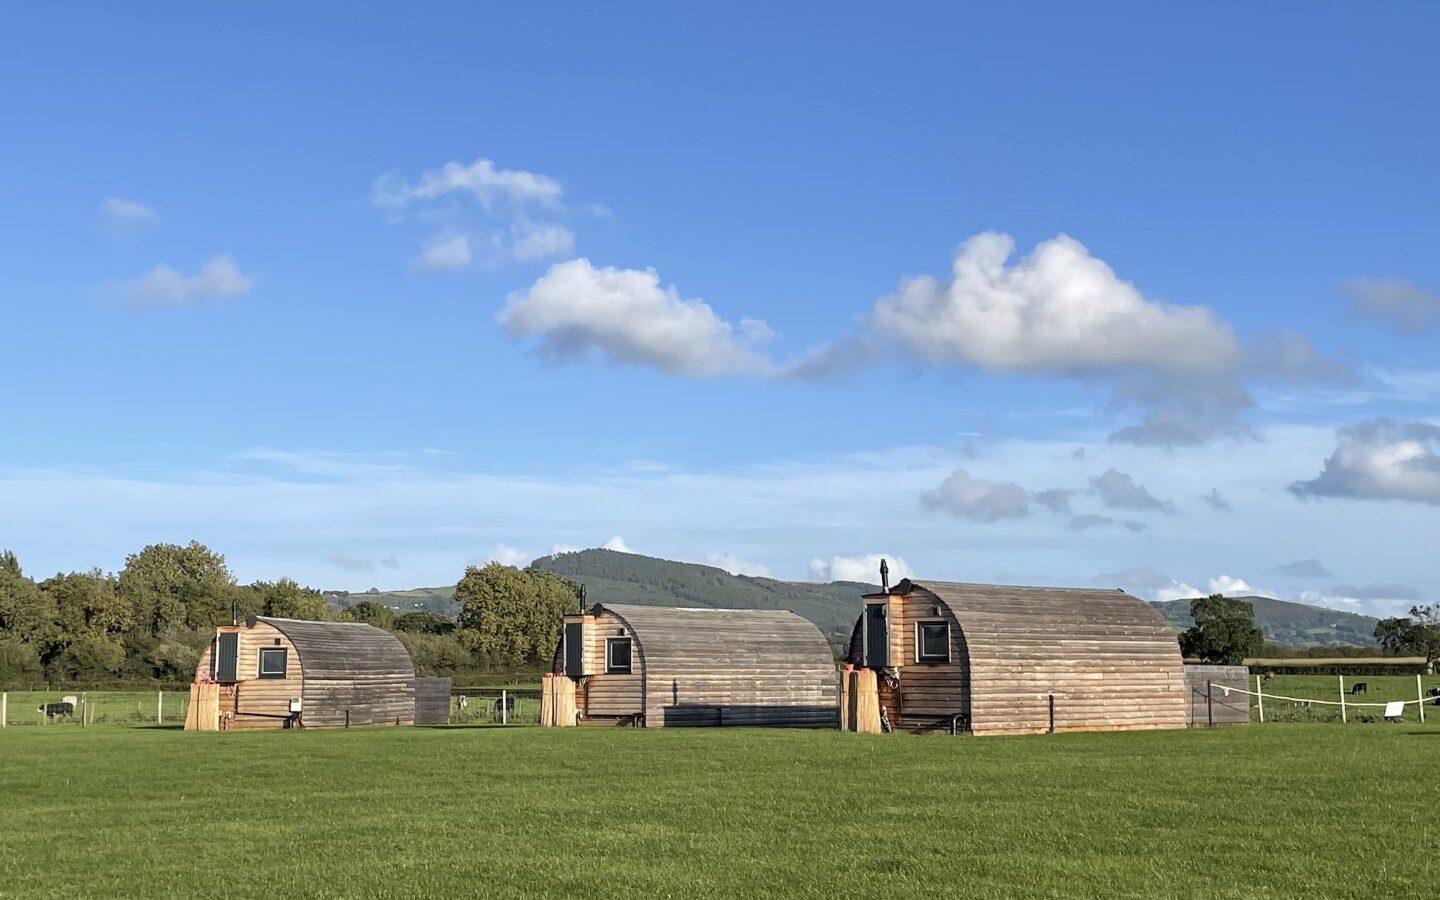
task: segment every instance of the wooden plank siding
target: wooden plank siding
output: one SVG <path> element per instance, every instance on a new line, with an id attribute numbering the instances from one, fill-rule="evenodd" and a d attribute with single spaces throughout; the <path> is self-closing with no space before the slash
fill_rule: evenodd
<path id="1" fill-rule="evenodd" d="M 585 622 L 585 672 L 579 703 L 584 717 L 599 724 L 642 713 L 646 726 L 707 725 L 774 725 L 832 727 L 838 726 L 838 675 L 827 643 L 813 624 L 791 613 L 780 611 L 694 609 L 598 605 L 585 616 L 566 616 L 566 622 Z M 624 636 L 632 639 L 632 675 L 605 674 L 605 641 Z M 557 647 L 554 671 L 563 672 L 563 651 Z"/>
<path id="2" fill-rule="evenodd" d="M 416 677 L 413 681 L 414 705 L 413 723 L 417 725 L 443 725 L 449 723 L 451 699 L 452 680 L 448 678 L 430 677 Z"/>
<path id="3" fill-rule="evenodd" d="M 1159 613 L 1142 601 L 1119 591 L 1019 587 L 938 582 L 915 583 L 906 578 L 886 595 L 868 595 L 865 602 L 888 602 L 892 679 L 898 678 L 898 690 L 890 690 L 888 715 L 896 729 L 915 731 L 948 728 L 954 715 L 979 734 L 1055 732 L 1185 727 L 1187 716 L 1185 675 L 1176 637 Z M 918 658 L 915 627 L 918 622 L 944 620 L 952 625 L 949 663 L 921 663 Z M 863 661 L 863 637 L 858 624 L 851 641 L 850 658 L 857 666 Z M 882 703 L 888 701 L 882 676 Z"/>
<path id="4" fill-rule="evenodd" d="M 312 622 L 258 616 L 243 626 L 221 626 L 216 633 L 236 632 L 240 635 L 237 682 L 220 685 L 220 713 L 228 729 L 284 727 L 292 697 L 302 700 L 301 723 L 306 727 L 412 724 L 414 720 L 414 669 L 407 650 L 393 635 L 363 623 Z M 268 646 L 282 646 L 288 649 L 286 679 L 258 678 L 259 649 Z M 214 640 L 197 665 L 197 678 L 214 678 Z"/>
<path id="5" fill-rule="evenodd" d="M 278 629 L 268 624 L 259 624 L 252 628 L 245 625 L 218 627 L 216 633 L 238 633 L 237 682 L 219 686 L 220 714 L 224 728 L 230 730 L 280 728 L 289 714 L 290 699 L 302 697 L 303 685 L 298 651 L 292 641 Z M 287 649 L 286 678 L 259 678 L 259 652 L 261 648 L 277 646 Z M 213 679 L 215 674 L 213 663 L 216 640 L 212 639 L 202 655 L 197 668 L 197 677 Z"/>

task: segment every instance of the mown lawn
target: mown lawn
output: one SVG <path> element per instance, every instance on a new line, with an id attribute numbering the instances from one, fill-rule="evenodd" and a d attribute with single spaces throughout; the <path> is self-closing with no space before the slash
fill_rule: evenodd
<path id="1" fill-rule="evenodd" d="M 1348 897 L 1430 896 L 1440 882 L 1440 789 L 1434 787 L 1440 726 L 1296 724 L 1178 732 L 990 738 L 863 736 L 821 731 L 438 728 L 211 734 L 155 728 L 9 728 L 0 735 L 0 897 L 225 897 L 617 896 Z"/>

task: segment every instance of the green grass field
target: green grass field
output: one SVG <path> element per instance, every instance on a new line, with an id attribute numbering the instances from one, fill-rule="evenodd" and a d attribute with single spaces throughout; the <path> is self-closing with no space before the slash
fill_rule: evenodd
<path id="1" fill-rule="evenodd" d="M 1440 756 L 1440 726 L 1405 724 L 1351 725 L 1289 724 L 1192 731 L 991 738 L 850 735 L 832 731 L 572 729 L 466 727 L 206 734 L 163 728 L 11 728 L 0 732 L 0 897 L 257 897 L 631 896 L 1336 897 L 1431 896 L 1440 878 L 1435 762 Z"/>

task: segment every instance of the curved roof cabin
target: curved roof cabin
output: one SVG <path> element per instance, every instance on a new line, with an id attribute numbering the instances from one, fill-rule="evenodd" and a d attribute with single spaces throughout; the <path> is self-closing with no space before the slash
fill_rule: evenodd
<path id="1" fill-rule="evenodd" d="M 648 726 L 711 725 L 802 726 L 836 727 L 838 720 L 838 677 L 831 650 L 817 627 L 805 619 L 789 611 L 672 608 L 598 604 L 585 614 L 567 616 L 554 661 L 554 672 L 576 680 L 576 707 L 584 725 L 629 722 Z"/>
<path id="2" fill-rule="evenodd" d="M 888 592 L 864 596 L 862 613 L 851 638 L 850 662 L 887 672 L 880 680 L 880 704 L 896 730 L 968 730 L 978 734 L 1177 728 L 1186 727 L 1186 680 L 1176 635 L 1159 613 L 1144 601 L 1118 590 L 1046 588 L 903 580 Z"/>
<path id="3" fill-rule="evenodd" d="M 242 625 L 220 626 L 197 666 L 197 680 L 218 682 L 220 727 L 228 729 L 412 724 L 414 719 L 414 666 L 403 644 L 390 633 L 364 623 L 307 621 L 253 616 Z"/>

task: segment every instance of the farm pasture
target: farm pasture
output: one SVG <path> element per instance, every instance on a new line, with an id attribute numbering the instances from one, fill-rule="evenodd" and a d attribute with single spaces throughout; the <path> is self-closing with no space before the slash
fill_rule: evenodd
<path id="1" fill-rule="evenodd" d="M 0 872 L 3 897 L 117 896 L 336 897 L 482 896 L 792 896 L 1395 897 L 1430 893 L 1440 872 L 1431 848 L 1440 830 L 1431 771 L 1440 743 L 1440 725 L 1301 724 L 1185 731 L 976 738 L 854 735 L 831 731 L 724 729 L 561 729 L 462 727 L 200 734 L 165 728 L 10 728 L 0 733 Z"/>

